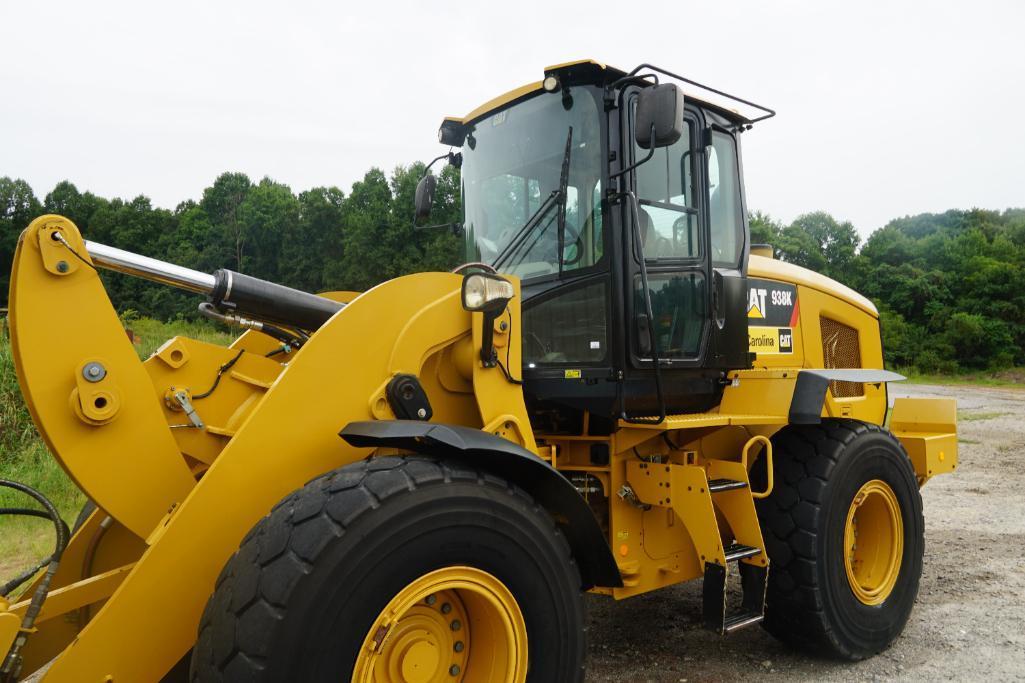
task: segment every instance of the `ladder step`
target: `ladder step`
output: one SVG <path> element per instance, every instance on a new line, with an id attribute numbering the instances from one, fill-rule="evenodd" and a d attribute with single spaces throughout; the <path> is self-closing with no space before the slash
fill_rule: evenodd
<path id="1" fill-rule="evenodd" d="M 725 558 L 727 562 L 738 560 L 760 554 L 762 550 L 758 548 L 739 544 L 733 544 L 725 549 Z"/>
<path id="2" fill-rule="evenodd" d="M 751 625 L 762 622 L 764 618 L 762 614 L 752 613 L 742 613 L 742 614 L 731 616 L 725 619 L 723 629 L 724 635 Z"/>
<path id="3" fill-rule="evenodd" d="M 708 489 L 710 493 L 715 493 L 746 488 L 748 487 L 748 483 L 741 481 L 722 478 L 708 481 Z"/>

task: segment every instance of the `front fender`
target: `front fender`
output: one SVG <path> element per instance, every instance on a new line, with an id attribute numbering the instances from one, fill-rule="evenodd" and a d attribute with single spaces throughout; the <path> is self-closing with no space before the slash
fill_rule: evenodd
<path id="1" fill-rule="evenodd" d="M 406 420 L 352 421 L 339 434 L 349 444 L 356 447 L 388 447 L 441 457 L 463 459 L 515 483 L 529 493 L 553 516 L 568 540 L 579 567 L 584 586 L 622 587 L 622 579 L 606 538 L 589 506 L 570 481 L 548 463 L 530 451 L 508 440 L 478 429 L 463 426 Z"/>

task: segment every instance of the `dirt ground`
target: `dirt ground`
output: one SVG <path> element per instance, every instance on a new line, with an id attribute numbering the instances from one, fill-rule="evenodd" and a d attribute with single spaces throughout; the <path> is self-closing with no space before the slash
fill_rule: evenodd
<path id="1" fill-rule="evenodd" d="M 588 681 L 688 682 L 725 681 L 763 677 L 821 681 L 912 680 L 1025 680 L 1025 434 L 1025 390 L 891 384 L 892 396 L 955 397 L 959 402 L 960 464 L 956 473 L 932 479 L 923 489 L 926 523 L 924 570 L 917 605 L 903 634 L 888 651 L 864 662 L 846 663 L 816 658 L 791 650 L 756 625 L 723 638 L 700 628 L 700 583 L 696 582 L 618 602 L 595 596 L 590 596 L 591 640 Z"/>

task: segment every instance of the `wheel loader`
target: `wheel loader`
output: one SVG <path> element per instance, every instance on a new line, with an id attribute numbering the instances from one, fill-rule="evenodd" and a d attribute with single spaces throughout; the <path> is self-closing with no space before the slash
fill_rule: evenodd
<path id="1" fill-rule="evenodd" d="M 0 646 L 5 680 L 20 680 L 43 668 L 45 681 L 580 681 L 586 666 L 585 592 L 619 600 L 689 581 L 701 581 L 702 623 L 724 636 L 757 623 L 795 647 L 854 661 L 883 651 L 901 634 L 916 599 L 924 553 L 921 485 L 957 467 L 956 411 L 953 400 L 887 398 L 887 383 L 904 378 L 885 370 L 878 311 L 867 298 L 817 273 L 774 259 L 771 247 L 751 244 L 742 176 L 740 137 L 774 111 L 648 64 L 624 72 L 591 60 L 547 67 L 541 79 L 440 124 L 441 160 L 460 166 L 463 218 L 450 228 L 465 240 L 465 266 L 395 278 L 364 292 L 305 293 L 228 270 L 202 273 L 86 240 L 67 217 L 42 215 L 20 236 L 10 282 L 10 331 L 20 387 L 45 445 L 91 502 L 70 531 L 42 493 L 21 486 L 55 522 L 56 552 L 6 585 L 0 605 Z M 140 363 L 98 276 L 104 268 L 197 293 L 203 315 L 246 330 L 227 347 L 176 336 Z M 417 186 L 415 219 L 427 229 L 436 181 L 429 171 Z"/>

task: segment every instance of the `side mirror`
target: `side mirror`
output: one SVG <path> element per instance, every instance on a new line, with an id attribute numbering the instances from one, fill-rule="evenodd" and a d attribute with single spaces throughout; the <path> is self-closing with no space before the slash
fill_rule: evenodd
<path id="1" fill-rule="evenodd" d="M 637 104 L 635 138 L 637 145 L 644 149 L 660 148 L 672 145 L 682 136 L 684 129 L 684 97 L 682 91 L 675 84 L 667 83 L 650 86 L 640 91 Z"/>
<path id="2" fill-rule="evenodd" d="M 430 216 L 437 184 L 437 180 L 434 175 L 427 174 L 421 178 L 417 185 L 414 200 L 414 221 L 424 220 Z"/>

